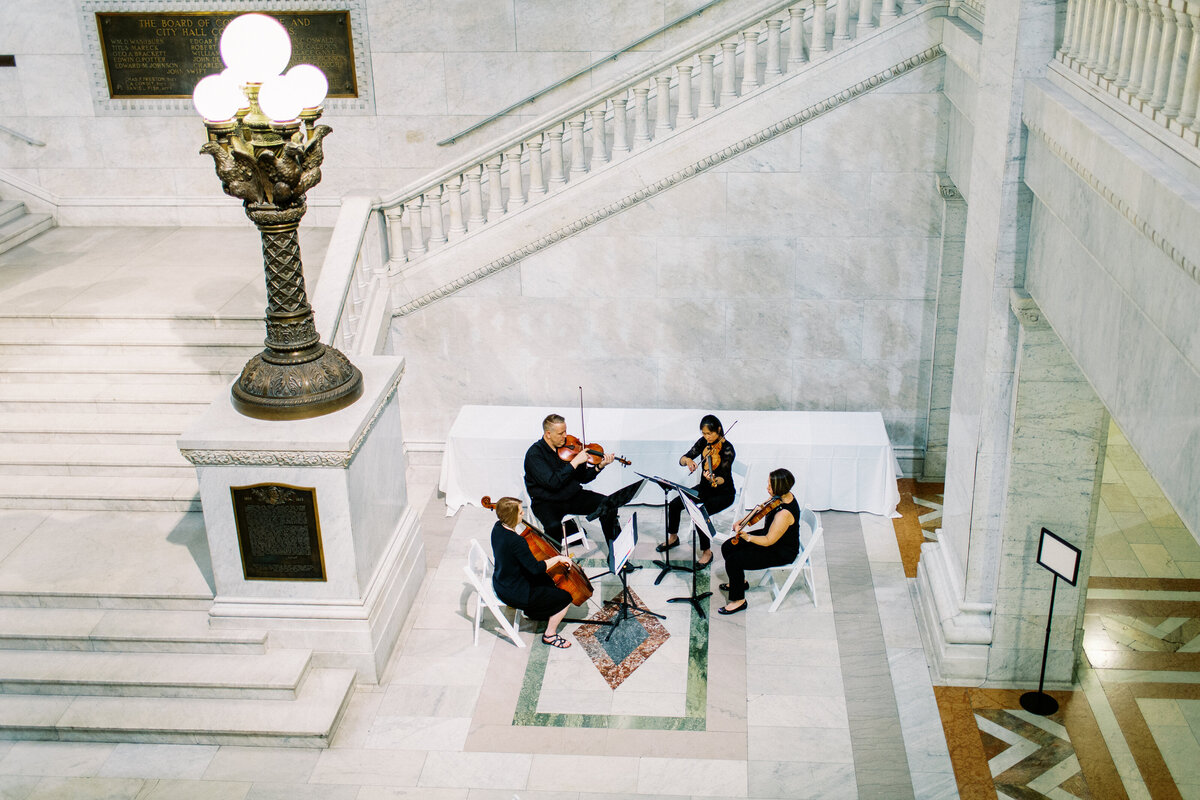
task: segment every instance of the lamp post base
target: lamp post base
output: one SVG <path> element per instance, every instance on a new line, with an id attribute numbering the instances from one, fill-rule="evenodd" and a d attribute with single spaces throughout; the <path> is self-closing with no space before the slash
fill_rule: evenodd
<path id="1" fill-rule="evenodd" d="M 274 353 L 266 349 L 249 360 L 231 391 L 233 404 L 239 413 L 252 418 L 268 420 L 302 419 L 325 415 L 349 406 L 361 396 L 363 388 L 362 374 L 339 350 L 318 344 L 322 351 L 316 358 L 299 363 L 278 363 L 269 359 Z"/>
<path id="2" fill-rule="evenodd" d="M 1042 716 L 1049 716 L 1057 712 L 1059 705 L 1056 699 L 1042 691 L 1031 691 L 1021 695 L 1019 702 L 1023 709 L 1030 713 Z"/>

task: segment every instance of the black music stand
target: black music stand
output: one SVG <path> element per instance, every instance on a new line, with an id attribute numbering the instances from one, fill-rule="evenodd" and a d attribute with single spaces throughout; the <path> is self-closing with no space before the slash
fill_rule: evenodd
<path id="1" fill-rule="evenodd" d="M 664 545 L 669 541 L 669 535 L 667 531 L 669 516 L 669 504 L 668 499 L 671 491 L 678 491 L 696 497 L 694 490 L 688 489 L 668 479 L 656 476 L 650 476 L 640 473 L 636 473 L 644 479 L 653 483 L 663 490 L 664 496 Z M 656 559 L 651 562 L 662 569 L 654 582 L 657 586 L 666 575 L 673 571 L 695 572 L 695 567 L 687 567 L 671 564 L 669 547 L 664 552 L 663 560 Z"/>
<path id="2" fill-rule="evenodd" d="M 595 520 L 610 510 L 615 510 L 631 502 L 641 489 L 645 481 L 643 479 L 625 486 L 604 498 L 593 511 L 586 516 L 587 521 Z M 641 566 L 632 564 L 627 562 L 623 567 L 623 571 L 630 572 L 643 568 Z M 611 552 L 612 541 L 608 543 Z"/>
<path id="3" fill-rule="evenodd" d="M 635 614 L 645 614 L 665 620 L 665 615 L 658 614 L 640 606 L 631 600 L 627 583 L 627 574 L 630 570 L 625 569 L 632 554 L 638 538 L 637 527 L 637 513 L 633 512 L 630 523 L 631 527 L 628 535 L 624 530 L 619 537 L 609 543 L 609 568 L 612 573 L 617 575 L 621 582 L 622 590 L 617 596 L 605 603 L 607 605 L 616 605 L 620 611 L 608 622 L 613 627 L 605 637 L 607 643 L 618 626 L 627 619 L 631 610 Z"/>
<path id="4" fill-rule="evenodd" d="M 693 563 L 695 563 L 697 542 L 697 527 L 706 529 L 711 540 L 715 541 L 717 537 L 714 527 L 709 516 L 702 503 L 698 503 L 693 500 L 690 492 L 681 491 L 680 496 L 690 519 L 691 525 Z M 669 598 L 666 602 L 689 602 L 702 618 L 706 617 L 700 601 L 712 595 L 711 590 L 697 595 L 696 590 L 696 573 L 700 570 L 693 566 L 690 595 L 683 597 Z"/>

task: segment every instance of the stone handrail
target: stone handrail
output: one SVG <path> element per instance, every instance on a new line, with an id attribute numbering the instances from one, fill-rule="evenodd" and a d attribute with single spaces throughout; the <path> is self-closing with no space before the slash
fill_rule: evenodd
<path id="1" fill-rule="evenodd" d="M 372 247 L 392 274 L 398 274 L 430 252 L 471 235 L 522 208 L 555 193 L 588 174 L 620 160 L 721 108 L 851 44 L 853 40 L 892 24 L 902 16 L 927 5 L 945 6 L 945 0 L 767 0 L 718 28 L 679 45 L 649 64 L 608 83 L 477 149 L 452 164 L 367 207 L 359 205 L 342 208 L 354 221 L 338 222 L 321 277 L 320 299 L 341 309 L 324 315 L 317 301 L 318 321 L 329 319 L 331 327 L 321 326 L 322 335 L 348 354 L 365 351 L 386 334 L 385 323 L 366 310 L 381 305 L 373 289 L 383 285 L 383 268 L 367 251 L 370 237 L 360 238 L 352 255 L 353 235 L 337 236 L 338 229 L 366 231 L 366 216 L 382 213 L 387 240 Z"/>
<path id="2" fill-rule="evenodd" d="M 1057 59 L 1084 79 L 1127 106 L 1144 120 L 1155 123 L 1166 136 L 1195 148 L 1200 142 L 1200 117 L 1196 114 L 1200 94 L 1200 2 L 1192 0 L 1068 0 L 1066 20 Z"/>

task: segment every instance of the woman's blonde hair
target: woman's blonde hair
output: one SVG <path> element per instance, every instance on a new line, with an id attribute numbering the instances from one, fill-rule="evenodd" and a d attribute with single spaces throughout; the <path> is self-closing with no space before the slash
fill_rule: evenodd
<path id="1" fill-rule="evenodd" d="M 521 503 L 518 499 L 506 496 L 499 499 L 495 505 L 495 512 L 497 517 L 501 523 L 510 528 L 514 528 L 520 518 Z"/>

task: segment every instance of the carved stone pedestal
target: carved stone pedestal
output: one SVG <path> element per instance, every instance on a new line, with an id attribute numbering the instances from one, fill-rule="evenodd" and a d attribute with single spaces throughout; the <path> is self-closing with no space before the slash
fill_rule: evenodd
<path id="1" fill-rule="evenodd" d="M 288 421 L 264 421 L 240 415 L 225 394 L 179 440 L 180 451 L 196 466 L 215 582 L 215 597 L 209 619 L 214 627 L 269 630 L 273 646 L 312 649 L 314 667 L 355 667 L 361 680 L 377 683 L 424 575 L 425 560 L 417 513 L 408 503 L 397 388 L 403 372 L 403 359 L 377 356 L 358 359 L 364 382 L 363 395 L 348 407 L 317 418 Z"/>

